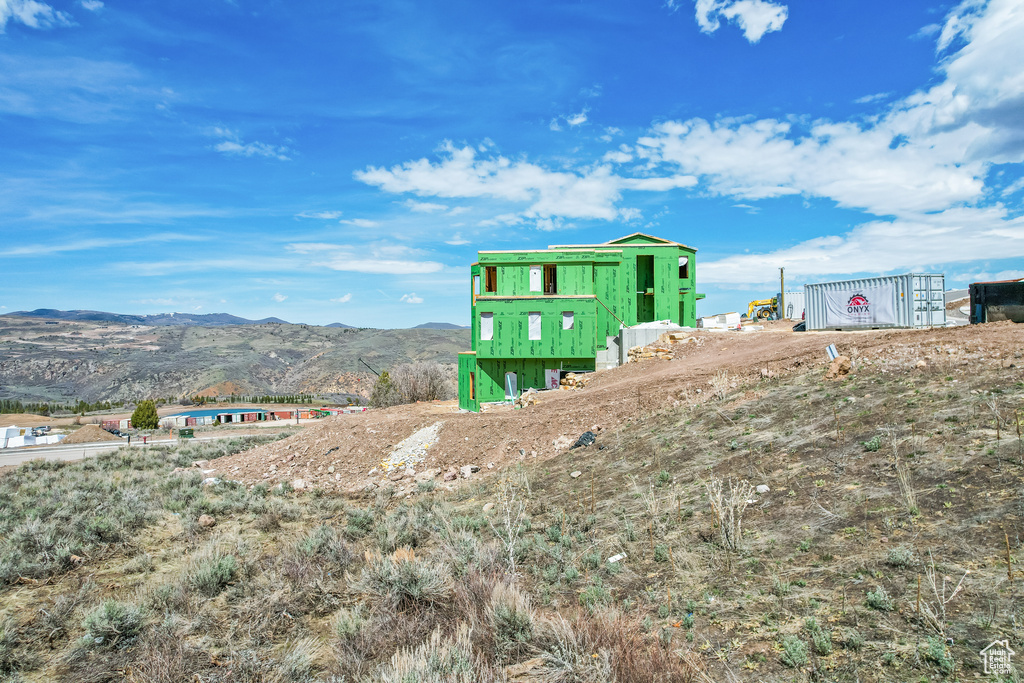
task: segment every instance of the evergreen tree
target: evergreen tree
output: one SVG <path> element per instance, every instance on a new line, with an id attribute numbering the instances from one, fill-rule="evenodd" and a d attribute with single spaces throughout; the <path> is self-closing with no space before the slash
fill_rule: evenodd
<path id="1" fill-rule="evenodd" d="M 142 400 L 137 406 L 131 417 L 131 423 L 134 428 L 139 429 L 155 429 L 158 425 L 159 420 L 155 404 L 150 400 Z"/>

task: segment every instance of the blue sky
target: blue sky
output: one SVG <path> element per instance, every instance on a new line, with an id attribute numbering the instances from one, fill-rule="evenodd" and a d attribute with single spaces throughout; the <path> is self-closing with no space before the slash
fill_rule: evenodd
<path id="1" fill-rule="evenodd" d="M 914 271 L 945 272 L 949 287 L 987 278 L 1024 277 L 1024 0 L 925 2 L 716 0 L 472 1 L 295 3 L 252 1 L 0 0 L 0 313 L 39 307 L 141 313 L 183 311 L 400 328 L 428 321 L 468 322 L 468 267 L 480 250 L 598 242 L 640 230 L 698 247 L 699 315 L 736 309 L 776 291 L 780 265 L 792 285 L 845 277 Z"/>

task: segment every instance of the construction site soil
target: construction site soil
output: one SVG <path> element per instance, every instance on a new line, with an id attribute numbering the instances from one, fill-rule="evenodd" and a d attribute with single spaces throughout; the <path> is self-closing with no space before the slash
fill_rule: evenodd
<path id="1" fill-rule="evenodd" d="M 123 439 L 95 425 L 86 425 L 77 430 L 61 441 L 61 444 L 74 444 L 104 442 L 123 442 Z"/>
<path id="2" fill-rule="evenodd" d="M 702 403 L 748 382 L 777 377 L 819 366 L 823 375 L 829 363 L 825 348 L 832 343 L 850 360 L 854 374 L 860 366 L 882 366 L 880 371 L 993 365 L 1021 374 L 1024 328 L 1008 322 L 954 328 L 793 333 L 787 322 L 770 322 L 759 332 L 696 332 L 688 342 L 671 345 L 673 360 L 649 359 L 595 374 L 585 389 L 540 392 L 537 403 L 515 411 L 507 405 L 491 405 L 479 414 L 460 412 L 454 401 L 414 404 L 325 419 L 294 436 L 210 463 L 222 477 L 251 484 L 299 483 L 298 487 L 337 491 L 358 491 L 386 481 L 387 473 L 381 466 L 398 444 L 418 430 L 442 421 L 437 441 L 429 446 L 424 461 L 413 465 L 416 471 L 456 469 L 466 465 L 500 468 L 522 460 L 553 458 L 566 451 L 584 431 L 596 432 L 598 445 L 636 417 L 680 404 Z M 412 479 L 407 479 L 398 488 L 413 486 Z"/>

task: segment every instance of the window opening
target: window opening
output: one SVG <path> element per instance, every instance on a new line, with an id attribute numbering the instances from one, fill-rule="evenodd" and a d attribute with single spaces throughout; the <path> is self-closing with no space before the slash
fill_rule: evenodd
<path id="1" fill-rule="evenodd" d="M 486 341 L 493 340 L 493 313 L 489 312 L 484 312 L 480 314 L 480 339 Z"/>
<path id="2" fill-rule="evenodd" d="M 529 312 L 528 317 L 528 340 L 541 340 L 541 316 L 540 312 Z"/>
<path id="3" fill-rule="evenodd" d="M 469 375 L 469 398 L 471 401 L 475 399 L 475 373 L 470 372 Z"/>
<path id="4" fill-rule="evenodd" d="M 484 266 L 484 289 L 485 293 L 497 293 L 497 270 L 496 266 Z"/>
<path id="5" fill-rule="evenodd" d="M 570 330 L 574 329 L 574 312 L 570 311 L 562 312 L 562 330 Z"/>
<path id="6" fill-rule="evenodd" d="M 534 265 L 529 267 L 529 292 L 543 292 L 543 279 L 542 266 L 538 265 Z"/>
<path id="7" fill-rule="evenodd" d="M 688 279 L 689 275 L 688 262 L 688 256 L 679 256 L 679 279 Z"/>
<path id="8" fill-rule="evenodd" d="M 544 265 L 544 294 L 551 295 L 557 294 L 557 266 L 552 264 L 552 265 Z"/>

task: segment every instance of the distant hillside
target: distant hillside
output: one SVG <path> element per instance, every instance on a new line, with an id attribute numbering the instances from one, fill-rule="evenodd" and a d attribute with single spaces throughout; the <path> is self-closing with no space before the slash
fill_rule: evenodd
<path id="1" fill-rule="evenodd" d="M 325 325 L 325 327 L 335 328 L 350 329 L 357 329 L 353 326 L 352 326 L 336 322 Z"/>
<path id="2" fill-rule="evenodd" d="M 375 377 L 359 362 L 360 358 L 379 372 L 407 362 L 426 361 L 455 364 L 458 352 L 471 347 L 468 329 L 362 329 L 280 323 L 227 325 L 174 324 L 141 326 L 139 322 L 45 319 L 41 317 L 0 315 L 0 397 L 35 402 L 113 401 L 193 396 L 212 387 L 236 386 L 241 392 L 264 395 L 304 393 L 368 394 Z"/>
<path id="3" fill-rule="evenodd" d="M 429 322 L 410 328 L 413 329 L 423 329 L 446 330 L 470 329 L 466 326 L 461 326 L 444 322 Z"/>
<path id="4" fill-rule="evenodd" d="M 275 317 L 271 317 L 259 320 L 252 320 L 224 313 L 203 314 L 175 313 L 148 315 L 120 314 L 99 311 L 83 310 L 64 311 L 55 309 L 36 309 L 32 311 L 17 311 L 4 315 L 59 320 L 80 321 L 113 322 L 128 324 L 160 326 L 192 325 L 199 326 L 250 325 L 272 323 L 289 324 L 288 322 Z"/>

